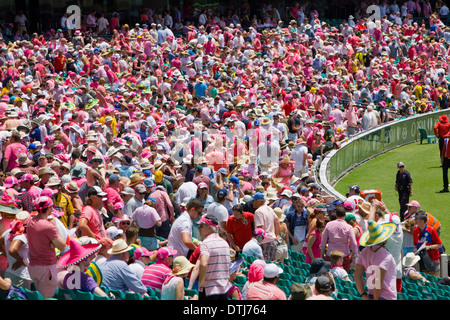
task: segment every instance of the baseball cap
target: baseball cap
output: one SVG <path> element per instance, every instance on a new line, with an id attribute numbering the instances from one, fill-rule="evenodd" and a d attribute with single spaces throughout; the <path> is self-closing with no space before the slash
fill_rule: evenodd
<path id="1" fill-rule="evenodd" d="M 110 175 L 108 179 L 110 180 L 108 181 L 116 181 L 120 179 L 118 175 L 117 174 L 113 174 L 111 175 Z"/>
<path id="2" fill-rule="evenodd" d="M 264 268 L 264 277 L 267 278 L 274 278 L 278 276 L 279 274 L 283 273 L 283 269 L 280 268 L 280 267 L 273 263 L 268 263 Z"/>
<path id="3" fill-rule="evenodd" d="M 349 186 L 350 191 L 351 190 L 355 190 L 354 191 L 359 193 L 360 191 L 360 190 L 359 186 L 355 185 L 351 186 Z"/>
<path id="4" fill-rule="evenodd" d="M 92 195 L 97 195 L 95 196 L 103 197 L 107 196 L 107 193 L 103 192 L 100 187 L 96 186 L 94 186 L 90 188 L 88 192 L 88 197 Z"/>
<path id="5" fill-rule="evenodd" d="M 310 269 L 310 274 L 318 274 L 325 273 L 329 271 L 331 266 L 331 262 L 327 261 L 326 261 L 322 258 L 316 258 L 312 261 Z"/>
<path id="6" fill-rule="evenodd" d="M 217 193 L 217 197 L 224 198 L 228 195 L 228 190 L 224 188 L 220 189 Z"/>
<path id="7" fill-rule="evenodd" d="M 198 184 L 198 188 L 201 188 L 199 189 L 204 188 L 208 188 L 208 185 L 206 183 L 202 182 Z"/>
<path id="8" fill-rule="evenodd" d="M 171 249 L 170 248 L 166 246 L 159 249 L 158 250 L 156 254 L 158 259 L 161 260 L 166 258 L 170 256 L 175 256 L 173 255 L 177 254 L 177 250 Z"/>
<path id="9" fill-rule="evenodd" d="M 286 189 L 280 194 L 283 196 L 288 196 L 286 197 L 291 198 L 293 194 L 291 190 L 287 189 Z"/>
<path id="10" fill-rule="evenodd" d="M 118 235 L 123 234 L 123 230 L 116 227 L 114 226 L 112 226 L 106 229 L 107 235 L 109 238 L 114 239 L 118 236 Z"/>
<path id="11" fill-rule="evenodd" d="M 257 192 L 253 195 L 252 199 L 254 200 L 263 199 L 265 198 L 263 193 Z"/>
<path id="12" fill-rule="evenodd" d="M 145 193 L 146 191 L 146 189 L 144 185 L 143 184 L 139 184 L 135 186 L 135 191 L 139 193 Z"/>
<path id="13" fill-rule="evenodd" d="M 149 257 L 154 253 L 145 248 L 146 247 L 141 246 L 141 247 L 136 248 L 134 252 L 134 259 L 139 259 L 141 257 Z"/>
<path id="14" fill-rule="evenodd" d="M 145 185 L 143 186 L 149 187 L 153 187 L 154 185 L 154 181 L 150 178 L 146 178 L 143 183 Z"/>
<path id="15" fill-rule="evenodd" d="M 411 206 L 420 208 L 420 205 L 418 201 L 414 200 L 406 204 L 407 206 Z"/>
<path id="16" fill-rule="evenodd" d="M 134 195 L 134 190 L 132 188 L 128 187 L 127 187 L 122 191 L 121 192 L 122 194 L 129 195 Z"/>
<path id="17" fill-rule="evenodd" d="M 239 182 L 239 178 L 235 176 L 231 176 L 233 177 L 230 177 L 229 181 L 233 183 L 238 187 L 242 187 L 241 186 Z"/>
<path id="18" fill-rule="evenodd" d="M 316 290 L 321 293 L 325 293 L 329 291 L 331 289 L 332 285 L 331 280 L 328 276 L 322 276 L 324 275 L 320 276 L 316 279 L 315 286 Z"/>
<path id="19" fill-rule="evenodd" d="M 220 168 L 218 171 L 218 172 L 223 174 L 227 174 L 229 172 L 224 168 Z"/>
<path id="20" fill-rule="evenodd" d="M 397 165 L 397 167 L 404 167 L 405 166 L 403 162 L 398 162 Z"/>

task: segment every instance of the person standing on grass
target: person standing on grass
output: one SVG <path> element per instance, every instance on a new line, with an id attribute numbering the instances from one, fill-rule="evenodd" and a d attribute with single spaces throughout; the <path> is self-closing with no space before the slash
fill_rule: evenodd
<path id="1" fill-rule="evenodd" d="M 449 185 L 448 180 L 448 169 L 450 165 L 450 148 L 449 143 L 450 141 L 448 137 L 444 139 L 443 145 L 443 149 L 441 155 L 441 159 L 443 175 L 443 189 L 438 192 L 442 193 L 446 193 L 449 192 L 448 185 Z"/>
<path id="2" fill-rule="evenodd" d="M 402 162 L 398 162 L 397 165 L 398 171 L 396 175 L 396 180 L 394 190 L 398 192 L 400 208 L 400 217 L 402 222 L 404 219 L 404 215 L 407 210 L 407 203 L 409 203 L 409 197 L 413 197 L 413 181 L 411 175 L 408 170 L 405 169 L 405 164 Z"/>

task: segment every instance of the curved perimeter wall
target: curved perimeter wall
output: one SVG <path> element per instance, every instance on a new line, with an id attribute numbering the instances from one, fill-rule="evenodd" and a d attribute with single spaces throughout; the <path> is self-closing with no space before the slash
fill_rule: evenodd
<path id="1" fill-rule="evenodd" d="M 434 135 L 433 127 L 438 120 L 440 115 L 445 114 L 450 115 L 450 109 L 418 115 L 402 120 L 396 120 L 367 131 L 357 134 L 342 144 L 340 149 L 331 151 L 322 159 L 315 176 L 322 189 L 330 195 L 345 200 L 345 196 L 336 191 L 334 187 L 339 180 L 347 173 L 360 164 L 375 157 L 380 154 L 393 149 L 419 140 L 420 136 L 418 128 L 425 128 L 429 135 Z M 423 143 L 427 143 L 425 139 Z"/>

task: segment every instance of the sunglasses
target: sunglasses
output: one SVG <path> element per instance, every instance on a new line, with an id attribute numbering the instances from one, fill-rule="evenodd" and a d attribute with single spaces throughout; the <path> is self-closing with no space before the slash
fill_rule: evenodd
<path id="1" fill-rule="evenodd" d="M 130 225 L 130 222 L 120 222 L 121 225 Z"/>

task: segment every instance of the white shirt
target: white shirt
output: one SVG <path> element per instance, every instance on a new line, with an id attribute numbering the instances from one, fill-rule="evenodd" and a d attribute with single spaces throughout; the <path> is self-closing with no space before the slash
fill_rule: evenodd
<path id="1" fill-rule="evenodd" d="M 227 222 L 229 216 L 228 211 L 224 205 L 215 201 L 208 206 L 207 210 L 207 214 L 209 214 L 213 216 L 218 220 L 219 224 L 222 222 Z"/>
<path id="2" fill-rule="evenodd" d="M 197 185 L 194 183 L 190 181 L 191 182 L 185 182 L 180 186 L 175 195 L 176 202 L 179 204 L 183 201 L 184 198 L 189 197 L 187 198 L 195 197 L 197 192 Z"/>
<path id="3" fill-rule="evenodd" d="M 145 265 L 142 261 L 138 260 L 135 261 L 135 262 L 129 265 L 130 269 L 131 269 L 138 279 L 141 279 L 146 266 Z"/>

